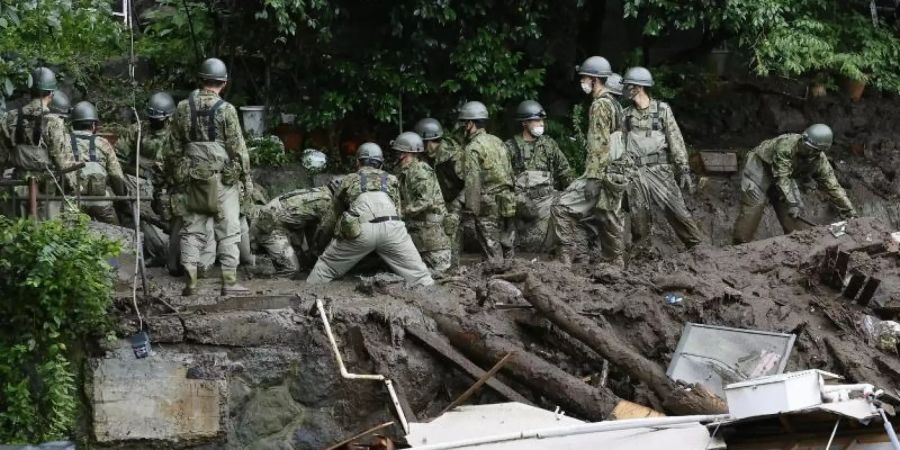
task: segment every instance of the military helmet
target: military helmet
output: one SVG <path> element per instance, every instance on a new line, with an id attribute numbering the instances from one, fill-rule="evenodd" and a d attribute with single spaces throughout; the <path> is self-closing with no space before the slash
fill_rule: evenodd
<path id="1" fill-rule="evenodd" d="M 99 120 L 96 108 L 89 102 L 85 101 L 81 101 L 74 106 L 71 110 L 71 120 L 73 123 L 84 122 L 98 122 Z"/>
<path id="2" fill-rule="evenodd" d="M 395 140 L 391 141 L 391 148 L 394 150 L 406 153 L 419 153 L 424 152 L 424 143 L 422 138 L 417 134 L 413 132 L 402 132 Z"/>
<path id="3" fill-rule="evenodd" d="M 536 101 L 532 100 L 525 100 L 518 105 L 516 112 L 516 119 L 521 121 L 546 118 L 546 114 L 543 107 Z"/>
<path id="4" fill-rule="evenodd" d="M 613 73 L 606 79 L 605 86 L 612 94 L 617 95 L 622 95 L 623 91 L 622 76 L 616 73 Z"/>
<path id="5" fill-rule="evenodd" d="M 312 148 L 304 150 L 302 158 L 302 165 L 307 171 L 316 173 L 324 169 L 327 163 L 327 156 L 322 152 L 316 149 L 310 149 Z"/>
<path id="6" fill-rule="evenodd" d="M 64 92 L 60 90 L 53 91 L 53 96 L 49 105 L 49 109 L 51 113 L 53 113 L 67 116 L 70 112 L 71 108 L 70 99 Z"/>
<path id="7" fill-rule="evenodd" d="M 173 98 L 167 92 L 156 92 L 149 98 L 147 109 L 147 116 L 152 119 L 162 119 L 170 117 L 175 112 L 175 103 Z"/>
<path id="8" fill-rule="evenodd" d="M 638 66 L 629 68 L 625 73 L 622 82 L 623 85 L 632 85 L 650 87 L 654 85 L 652 76 L 649 70 L 643 67 Z"/>
<path id="9" fill-rule="evenodd" d="M 440 139 L 443 135 L 443 130 L 441 125 L 435 118 L 425 118 L 418 121 L 414 127 L 414 131 L 425 141 Z"/>
<path id="10" fill-rule="evenodd" d="M 833 130 L 827 125 L 819 123 L 810 126 L 803 132 L 802 137 L 804 144 L 811 148 L 821 151 L 826 151 L 833 145 Z"/>
<path id="11" fill-rule="evenodd" d="M 489 114 L 485 105 L 478 101 L 469 101 L 460 108 L 458 119 L 459 121 L 480 120 L 484 120 L 489 118 Z"/>
<path id="12" fill-rule="evenodd" d="M 361 144 L 357 150 L 357 160 L 371 160 L 380 162 L 384 162 L 384 159 L 382 149 L 377 144 L 370 142 L 366 142 Z"/>
<path id="13" fill-rule="evenodd" d="M 578 74 L 593 77 L 607 77 L 613 73 L 611 66 L 607 59 L 599 56 L 593 56 L 586 59 L 581 65 L 576 68 Z"/>
<path id="14" fill-rule="evenodd" d="M 198 76 L 203 80 L 208 80 L 227 81 L 228 79 L 227 69 L 225 63 L 221 60 L 217 58 L 209 58 L 202 63 L 198 72 Z"/>
<path id="15" fill-rule="evenodd" d="M 54 72 L 50 69 L 46 67 L 39 67 L 31 73 L 32 85 L 32 91 L 39 91 L 43 93 L 48 93 L 58 89 L 58 83 Z"/>

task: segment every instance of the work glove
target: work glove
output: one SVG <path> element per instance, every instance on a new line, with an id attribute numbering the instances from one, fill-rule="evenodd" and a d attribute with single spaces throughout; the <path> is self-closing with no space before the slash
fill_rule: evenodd
<path id="1" fill-rule="evenodd" d="M 690 174 L 690 168 L 682 168 L 679 178 L 679 187 L 684 190 L 692 194 L 694 193 L 694 186 L 692 178 Z"/>
<path id="2" fill-rule="evenodd" d="M 799 206 L 800 205 L 790 205 L 788 208 L 788 216 L 793 219 L 797 219 L 800 215 L 801 210 Z"/>

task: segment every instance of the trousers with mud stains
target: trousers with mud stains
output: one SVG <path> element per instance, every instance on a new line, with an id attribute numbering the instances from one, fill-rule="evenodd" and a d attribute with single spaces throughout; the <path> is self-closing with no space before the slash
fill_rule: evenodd
<path id="1" fill-rule="evenodd" d="M 784 199 L 775 183 L 770 171 L 758 155 L 751 151 L 747 156 L 741 179 L 741 194 L 740 211 L 736 219 L 733 230 L 733 244 L 739 244 L 752 241 L 766 208 L 769 203 L 773 205 L 777 218 L 785 233 L 789 233 L 809 227 L 807 225 L 789 215 L 790 206 Z M 795 192 L 799 190 L 794 182 Z M 799 193 L 796 200 L 800 200 Z"/>

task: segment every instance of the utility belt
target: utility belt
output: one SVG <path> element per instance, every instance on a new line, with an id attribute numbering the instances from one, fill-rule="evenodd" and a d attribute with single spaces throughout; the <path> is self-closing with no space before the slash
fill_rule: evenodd
<path id="1" fill-rule="evenodd" d="M 374 216 L 370 214 L 359 215 L 350 211 L 345 211 L 341 216 L 339 223 L 335 230 L 336 237 L 348 240 L 357 239 L 362 233 L 361 224 L 368 223 L 382 223 L 401 220 L 400 216 L 394 215 L 378 216 Z"/>
<path id="2" fill-rule="evenodd" d="M 367 222 L 369 223 L 380 223 L 392 221 L 397 221 L 401 220 L 399 216 L 380 216 L 382 217 L 377 217 L 372 219 Z"/>
<path id="3" fill-rule="evenodd" d="M 667 153 L 662 152 L 659 152 L 646 155 L 642 155 L 634 158 L 636 166 L 654 166 L 664 164 L 670 164 Z"/>
<path id="4" fill-rule="evenodd" d="M 441 214 L 430 213 L 414 218 L 407 218 L 406 222 L 409 227 L 413 227 L 426 225 L 431 224 L 439 224 L 443 223 L 445 215 Z"/>

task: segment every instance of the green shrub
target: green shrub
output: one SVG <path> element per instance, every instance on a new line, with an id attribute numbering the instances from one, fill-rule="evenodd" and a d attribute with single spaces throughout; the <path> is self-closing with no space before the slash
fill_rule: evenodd
<path id="1" fill-rule="evenodd" d="M 44 441 L 66 437 L 72 430 L 78 409 L 76 378 L 69 345 L 83 343 L 91 338 L 108 336 L 112 329 L 108 314 L 111 303 L 112 279 L 111 269 L 106 260 L 120 251 L 117 243 L 91 233 L 87 227 L 87 216 L 77 215 L 58 220 L 39 222 L 23 219 L 14 222 L 0 216 L 0 305 L 0 442 L 8 443 Z"/>

